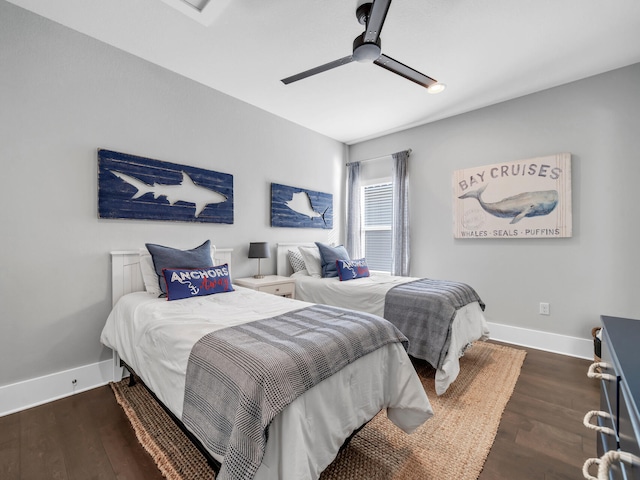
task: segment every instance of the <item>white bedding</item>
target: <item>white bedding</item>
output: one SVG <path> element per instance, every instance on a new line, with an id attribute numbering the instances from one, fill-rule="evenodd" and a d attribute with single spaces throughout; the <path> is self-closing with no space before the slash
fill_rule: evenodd
<path id="1" fill-rule="evenodd" d="M 316 479 L 335 457 L 344 440 L 351 432 L 373 416 L 381 409 L 387 407 L 387 417 L 408 434 L 433 415 L 432 409 L 408 356 L 400 344 L 391 344 L 362 357 L 296 399 L 270 425 L 267 449 L 255 479 L 293 480 Z M 118 352 L 121 358 L 134 369 L 159 398 L 177 417 L 181 418 L 186 367 L 191 348 L 205 334 L 226 327 L 273 316 L 310 305 L 305 303 L 234 286 L 237 291 L 171 302 L 143 292 L 131 293 L 120 298 L 109 316 L 101 336 L 102 343 Z"/>
<path id="2" fill-rule="evenodd" d="M 385 296 L 388 290 L 398 285 L 419 279 L 412 277 L 403 277 L 372 273 L 371 276 L 347 281 L 340 281 L 338 277 L 328 278 L 320 278 L 309 276 L 306 272 L 290 275 L 296 282 L 295 296 L 299 299 L 310 302 L 319 303 L 352 309 L 384 316 Z M 470 343 L 477 340 L 485 340 L 489 338 L 489 329 L 482 310 L 478 302 L 474 302 L 457 310 L 452 326 L 452 334 L 450 347 L 442 367 L 436 370 L 436 394 L 442 395 L 459 374 L 459 358 Z"/>

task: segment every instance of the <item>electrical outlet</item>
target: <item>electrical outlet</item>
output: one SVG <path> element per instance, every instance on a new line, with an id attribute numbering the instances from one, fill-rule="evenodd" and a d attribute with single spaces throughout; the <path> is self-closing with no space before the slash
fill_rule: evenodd
<path id="1" fill-rule="evenodd" d="M 550 315 L 550 307 L 549 303 L 540 303 L 539 306 L 539 314 L 542 315 Z"/>

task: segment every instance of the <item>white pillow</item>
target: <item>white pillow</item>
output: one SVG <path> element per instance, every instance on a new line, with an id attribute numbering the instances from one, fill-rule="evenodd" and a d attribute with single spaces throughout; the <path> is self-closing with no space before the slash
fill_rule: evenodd
<path id="1" fill-rule="evenodd" d="M 147 292 L 158 296 L 162 293 L 159 284 L 159 278 L 155 271 L 152 257 L 146 248 L 140 248 L 140 266 L 144 284 Z"/>
<path id="2" fill-rule="evenodd" d="M 155 270 L 152 256 L 146 248 L 142 248 L 139 250 L 140 258 L 140 267 L 146 292 L 150 293 L 156 296 L 160 296 L 162 293 L 159 283 L 159 278 Z M 216 265 L 215 260 L 215 246 L 211 245 L 211 255 L 212 261 L 211 265 Z"/>
<path id="3" fill-rule="evenodd" d="M 299 246 L 298 248 L 304 260 L 306 268 L 310 276 L 318 278 L 322 278 L 322 274 L 321 259 L 320 252 L 317 246 Z"/>

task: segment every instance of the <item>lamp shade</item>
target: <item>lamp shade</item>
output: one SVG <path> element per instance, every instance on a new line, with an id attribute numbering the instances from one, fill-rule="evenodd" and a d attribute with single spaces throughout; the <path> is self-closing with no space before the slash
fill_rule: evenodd
<path id="1" fill-rule="evenodd" d="M 269 246 L 268 242 L 252 242 L 250 244 L 248 258 L 270 258 L 270 253 Z"/>

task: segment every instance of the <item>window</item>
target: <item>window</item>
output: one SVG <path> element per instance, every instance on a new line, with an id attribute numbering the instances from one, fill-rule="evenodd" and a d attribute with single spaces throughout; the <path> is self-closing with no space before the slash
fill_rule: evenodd
<path id="1" fill-rule="evenodd" d="M 392 241 L 391 229 L 392 223 L 392 182 L 386 182 L 363 186 L 362 189 L 361 228 L 362 250 L 370 270 L 391 272 Z"/>

